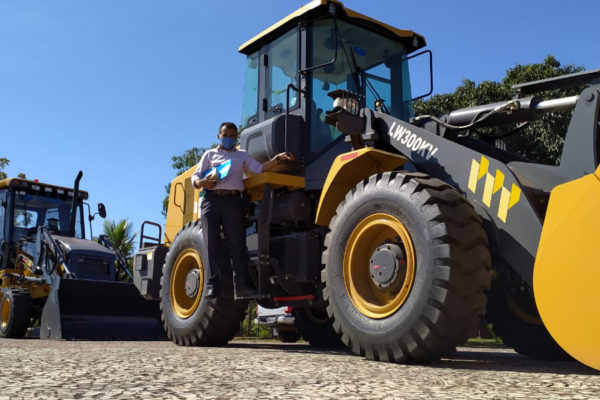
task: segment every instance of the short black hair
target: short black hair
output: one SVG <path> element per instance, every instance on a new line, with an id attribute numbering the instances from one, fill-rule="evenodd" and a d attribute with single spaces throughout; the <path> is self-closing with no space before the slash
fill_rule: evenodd
<path id="1" fill-rule="evenodd" d="M 233 129 L 237 132 L 236 133 L 238 132 L 237 126 L 234 123 L 230 122 L 222 122 L 219 128 L 219 134 L 224 126 L 225 128 L 229 129 Z"/>

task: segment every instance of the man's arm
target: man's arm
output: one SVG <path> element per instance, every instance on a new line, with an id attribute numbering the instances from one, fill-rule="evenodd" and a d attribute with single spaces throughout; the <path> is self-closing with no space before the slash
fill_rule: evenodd
<path id="1" fill-rule="evenodd" d="M 289 153 L 280 153 L 272 158 L 272 159 L 262 164 L 262 165 L 252 157 L 248 156 L 245 161 L 245 168 L 253 174 L 258 174 L 269 171 L 273 169 L 281 162 L 287 160 L 294 160 L 293 154 Z"/>
<path id="2" fill-rule="evenodd" d="M 280 162 L 285 161 L 290 161 L 294 160 L 294 157 L 292 153 L 288 153 L 282 152 L 284 153 L 280 153 L 275 156 L 270 160 L 266 162 L 261 165 L 261 172 L 264 172 L 269 171 L 275 168 Z"/>

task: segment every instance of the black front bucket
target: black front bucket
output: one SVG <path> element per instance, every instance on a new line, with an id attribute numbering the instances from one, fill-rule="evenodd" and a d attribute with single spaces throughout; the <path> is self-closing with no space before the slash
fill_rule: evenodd
<path id="1" fill-rule="evenodd" d="M 145 300 L 133 284 L 124 282 L 75 279 L 62 279 L 54 277 L 50 293 L 43 310 L 40 322 L 40 339 L 127 340 L 160 340 L 166 338 L 160 318 L 159 301 Z"/>

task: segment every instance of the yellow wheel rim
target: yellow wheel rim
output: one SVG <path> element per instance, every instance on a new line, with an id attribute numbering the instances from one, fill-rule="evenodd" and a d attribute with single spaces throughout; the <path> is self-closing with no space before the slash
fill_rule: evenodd
<path id="1" fill-rule="evenodd" d="M 385 213 L 376 213 L 365 218 L 356 226 L 349 238 L 344 255 L 343 272 L 345 287 L 354 306 L 365 316 L 376 319 L 386 318 L 396 312 L 405 302 L 413 285 L 416 263 L 414 248 L 409 233 L 401 222 L 393 216 Z M 405 270 L 397 275 L 392 284 L 384 288 L 378 287 L 372 279 L 370 261 L 373 254 L 378 248 L 387 242 L 403 246 L 405 261 Z"/>
<path id="2" fill-rule="evenodd" d="M 170 282 L 170 299 L 173 310 L 178 317 L 184 319 L 190 317 L 196 310 L 202 296 L 203 285 L 204 281 L 203 270 L 203 265 L 199 254 L 193 249 L 186 249 L 177 257 L 172 270 Z M 197 289 L 193 294 L 186 290 L 186 284 L 190 278 L 189 277 L 193 270 L 198 270 Z"/>
<path id="3" fill-rule="evenodd" d="M 2 303 L 1 310 L 1 322 L 2 328 L 4 328 L 8 325 L 10 316 L 10 300 L 7 298 L 5 298 Z"/>

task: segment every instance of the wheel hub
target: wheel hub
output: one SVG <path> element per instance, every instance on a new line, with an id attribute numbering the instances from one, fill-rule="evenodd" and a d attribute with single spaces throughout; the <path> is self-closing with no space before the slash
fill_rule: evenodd
<path id="1" fill-rule="evenodd" d="M 186 295 L 190 298 L 195 298 L 198 293 L 200 278 L 200 274 L 198 269 L 193 269 L 188 272 L 186 277 L 185 284 L 185 289 Z"/>
<path id="2" fill-rule="evenodd" d="M 406 272 L 406 258 L 403 250 L 399 245 L 392 243 L 386 243 L 376 248 L 370 259 L 370 275 L 373 282 L 376 286 L 383 289 L 388 288 L 395 284 L 399 277 L 404 277 Z"/>

